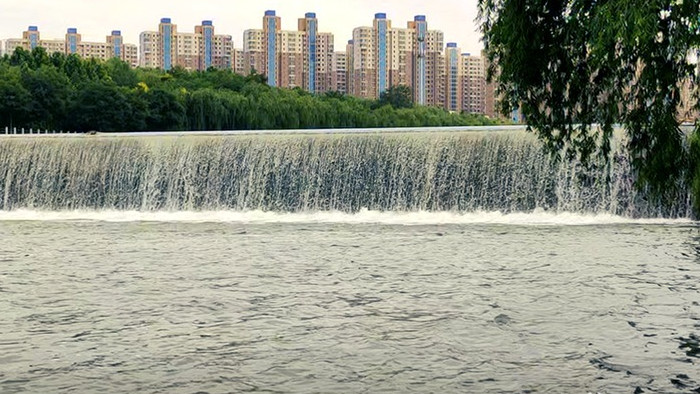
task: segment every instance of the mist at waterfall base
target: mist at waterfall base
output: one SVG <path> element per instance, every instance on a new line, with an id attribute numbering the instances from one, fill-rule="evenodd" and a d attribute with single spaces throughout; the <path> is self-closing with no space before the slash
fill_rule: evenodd
<path id="1" fill-rule="evenodd" d="M 531 137 L 519 132 L 470 133 L 24 138 L 0 139 L 0 366 L 0 392 L 339 392 L 686 392 L 700 388 L 700 294 L 699 290 L 700 236 L 685 196 L 668 205 L 656 204 L 634 189 L 629 165 L 622 155 L 607 165 L 589 171 L 576 164 L 552 162 Z"/>

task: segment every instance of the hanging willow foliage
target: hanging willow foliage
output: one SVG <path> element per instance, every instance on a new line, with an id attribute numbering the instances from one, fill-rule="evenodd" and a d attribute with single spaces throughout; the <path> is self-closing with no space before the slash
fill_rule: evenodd
<path id="1" fill-rule="evenodd" d="M 697 100 L 698 68 L 692 61 L 700 44 L 700 0 L 479 0 L 479 15 L 487 56 L 490 62 L 489 75 L 498 81 L 504 112 L 520 107 L 531 130 L 541 138 L 549 149 L 562 157 L 577 158 L 585 162 L 595 153 L 608 157 L 614 130 L 618 124 L 622 125 L 640 187 L 647 188 L 661 198 L 677 198 L 676 186 L 699 174 L 698 161 L 690 156 L 686 137 L 680 127 L 681 109 L 693 103 L 685 102 L 682 93 L 683 85 L 691 86 Z"/>

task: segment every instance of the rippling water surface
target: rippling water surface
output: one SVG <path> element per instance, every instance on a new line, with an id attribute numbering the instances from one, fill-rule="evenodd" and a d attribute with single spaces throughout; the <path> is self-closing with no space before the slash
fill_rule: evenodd
<path id="1" fill-rule="evenodd" d="M 612 392 L 685 392 L 700 389 L 698 338 L 700 331 L 700 233 L 694 223 L 637 223 L 584 225 L 446 224 L 405 225 L 361 223 L 320 223 L 311 221 L 194 223 L 188 222 L 22 221 L 0 221 L 0 392 L 161 392 L 165 393 L 224 392 Z"/>

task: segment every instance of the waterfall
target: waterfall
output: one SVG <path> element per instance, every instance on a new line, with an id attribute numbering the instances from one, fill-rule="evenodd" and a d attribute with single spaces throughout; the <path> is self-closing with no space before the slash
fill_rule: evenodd
<path id="1" fill-rule="evenodd" d="M 689 217 L 691 207 L 685 194 L 672 204 L 663 206 L 649 201 L 644 194 L 636 190 L 628 161 L 620 151 L 608 164 L 587 169 L 577 163 L 552 160 L 532 135 L 520 131 L 494 132 L 428 132 L 376 134 L 257 135 L 185 136 L 170 135 L 130 137 L 34 138 L 0 138 L 0 209 L 184 211 L 214 210 L 295 212 L 338 211 L 350 213 L 365 209 L 376 211 L 435 211 L 468 212 L 474 211 L 529 212 L 539 209 L 554 212 L 601 213 L 632 217 Z"/>

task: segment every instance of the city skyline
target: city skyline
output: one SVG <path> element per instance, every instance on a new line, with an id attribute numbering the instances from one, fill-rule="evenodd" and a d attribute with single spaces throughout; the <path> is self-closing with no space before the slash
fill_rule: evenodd
<path id="1" fill-rule="evenodd" d="M 370 26 L 375 13 L 386 13 L 388 19 L 396 21 L 412 20 L 415 15 L 426 15 L 430 23 L 429 28 L 444 31 L 446 42 L 457 42 L 464 52 L 477 53 L 483 48 L 474 21 L 476 14 L 476 0 L 459 1 L 455 0 L 442 0 L 439 5 L 413 0 L 402 1 L 394 0 L 377 1 L 355 0 L 353 8 L 338 0 L 304 0 L 292 2 L 281 0 L 269 0 L 252 4 L 241 1 L 232 1 L 223 6 L 217 0 L 200 0 L 195 4 L 179 0 L 149 0 L 148 5 L 132 0 L 102 4 L 98 7 L 86 0 L 66 0 L 47 4 L 40 0 L 12 1 L 6 5 L 0 18 L 0 35 L 3 39 L 15 38 L 30 25 L 38 25 L 45 37 L 62 37 L 68 27 L 76 27 L 87 41 L 101 40 L 110 30 L 120 30 L 126 42 L 138 43 L 140 32 L 151 30 L 160 18 L 168 17 L 181 26 L 196 26 L 203 20 L 212 20 L 217 27 L 217 33 L 231 35 L 236 48 L 241 48 L 244 30 L 258 27 L 265 10 L 274 9 L 282 20 L 282 29 L 294 30 L 298 19 L 308 12 L 314 12 L 319 16 L 319 30 L 333 33 L 336 47 L 340 47 L 352 37 L 353 28 L 360 26 Z"/>
<path id="2" fill-rule="evenodd" d="M 242 49 L 234 48 L 232 36 L 218 33 L 212 20 L 204 20 L 191 31 L 182 31 L 171 17 L 161 18 L 156 30 L 141 31 L 138 46 L 125 42 L 121 31 L 112 31 L 104 43 L 85 41 L 77 28 L 69 27 L 63 39 L 47 39 L 37 26 L 30 26 L 22 34 L 22 38 L 5 40 L 5 52 L 10 53 L 16 48 L 32 49 L 40 46 L 52 53 L 76 54 L 81 57 L 102 59 L 119 58 L 134 66 L 167 70 L 178 67 L 188 70 L 205 70 L 211 67 L 231 70 L 241 75 L 259 71 L 266 76 L 268 85 L 283 88 L 300 88 L 313 93 L 337 92 L 363 98 L 378 99 L 388 88 L 402 85 L 408 87 L 415 103 L 422 105 L 439 106 L 454 112 L 494 115 L 489 98 L 493 89 L 485 85 L 485 60 L 476 54 L 464 53 L 456 42 L 445 42 L 444 32 L 431 29 L 426 15 L 416 15 L 402 27 L 400 23 L 393 23 L 386 13 L 375 13 L 371 27 L 360 26 L 353 29 L 352 37 L 339 52 L 335 47 L 332 33 L 319 31 L 319 21 L 316 13 L 309 12 L 297 20 L 297 30 L 283 30 L 280 16 L 273 10 L 265 10 L 261 28 L 245 29 Z"/>

